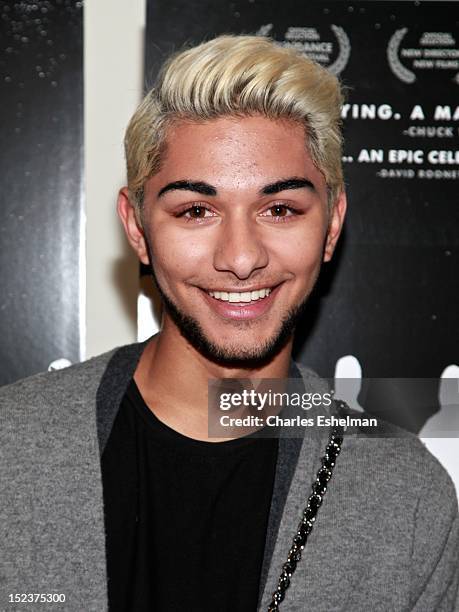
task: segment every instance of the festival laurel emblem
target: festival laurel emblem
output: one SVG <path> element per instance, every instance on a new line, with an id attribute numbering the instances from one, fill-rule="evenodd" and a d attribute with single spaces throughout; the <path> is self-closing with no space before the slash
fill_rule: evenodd
<path id="1" fill-rule="evenodd" d="M 350 56 L 351 51 L 351 47 L 349 39 L 346 33 L 342 27 L 332 24 L 331 27 L 338 41 L 339 47 L 339 52 L 338 56 L 333 64 L 328 67 L 329 71 L 336 75 L 338 75 L 343 71 L 347 64 Z"/>
<path id="2" fill-rule="evenodd" d="M 417 44 L 411 47 L 402 44 L 409 30 L 405 27 L 395 31 L 390 38 L 387 47 L 387 58 L 390 69 L 397 78 L 404 83 L 411 84 L 417 80 L 416 72 L 421 71 L 446 73 L 454 70 L 452 81 L 459 85 L 459 53 L 454 36 L 449 32 L 423 32 L 419 38 Z M 403 60 L 410 68 L 403 64 Z"/>
<path id="3" fill-rule="evenodd" d="M 331 41 L 323 38 L 315 27 L 309 27 L 289 26 L 283 37 L 283 40 L 279 41 L 281 45 L 298 50 L 305 55 L 325 66 L 333 74 L 338 75 L 343 71 L 349 60 L 351 52 L 351 46 L 349 38 L 344 29 L 340 26 L 332 24 L 330 26 L 336 40 Z M 261 36 L 268 36 L 272 35 L 274 25 L 271 23 L 260 25 L 255 34 Z M 332 63 L 332 57 L 336 52 L 337 46 L 337 54 L 336 58 Z"/>
<path id="4" fill-rule="evenodd" d="M 402 29 L 395 31 L 390 40 L 387 49 L 387 56 L 390 67 L 395 76 L 403 82 L 410 84 L 416 80 L 415 74 L 403 66 L 399 58 L 399 50 L 401 42 L 408 30 L 407 28 L 402 28 Z"/>

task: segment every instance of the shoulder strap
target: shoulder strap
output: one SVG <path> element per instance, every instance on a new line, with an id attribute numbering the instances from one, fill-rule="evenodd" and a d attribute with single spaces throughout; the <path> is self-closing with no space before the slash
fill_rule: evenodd
<path id="1" fill-rule="evenodd" d="M 272 498 L 267 530 L 259 593 L 261 602 L 266 585 L 277 541 L 282 518 L 285 514 L 287 501 L 297 467 L 304 439 L 300 437 L 286 437 L 281 429 L 281 436 L 279 440 L 277 464 Z M 311 369 L 299 363 L 292 361 L 289 370 L 289 378 L 293 380 L 292 390 L 300 392 L 308 388 L 321 392 L 328 390 L 327 384 Z"/>

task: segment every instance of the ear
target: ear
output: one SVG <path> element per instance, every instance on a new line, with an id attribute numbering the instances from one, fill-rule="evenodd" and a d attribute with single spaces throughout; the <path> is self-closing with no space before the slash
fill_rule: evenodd
<path id="1" fill-rule="evenodd" d="M 335 247 L 342 229 L 347 206 L 347 201 L 345 192 L 343 190 L 338 197 L 334 204 L 330 213 L 330 218 L 328 226 L 326 241 L 324 250 L 323 261 L 327 262 L 331 260 Z"/>
<path id="2" fill-rule="evenodd" d="M 123 187 L 119 192 L 117 204 L 117 211 L 122 223 L 128 240 L 142 263 L 146 265 L 150 264 L 144 233 L 143 229 L 140 224 L 136 214 L 136 210 L 134 206 L 130 201 L 129 192 L 127 187 Z"/>

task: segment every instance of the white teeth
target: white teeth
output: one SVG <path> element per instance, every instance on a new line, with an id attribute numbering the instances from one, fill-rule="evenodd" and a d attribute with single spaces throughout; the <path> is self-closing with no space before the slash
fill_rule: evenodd
<path id="1" fill-rule="evenodd" d="M 247 302 L 252 302 L 267 297 L 271 292 L 271 288 L 266 288 L 258 290 L 249 292 L 234 292 L 216 291 L 214 292 L 210 291 L 209 294 L 216 299 L 223 301 L 227 301 L 231 303 Z"/>

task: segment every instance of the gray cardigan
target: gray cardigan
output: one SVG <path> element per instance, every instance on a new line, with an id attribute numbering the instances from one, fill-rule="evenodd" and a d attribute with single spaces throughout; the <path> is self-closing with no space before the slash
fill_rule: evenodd
<path id="1" fill-rule="evenodd" d="M 107 610 L 107 587 L 103 504 L 100 459 L 122 397 L 136 367 L 143 346 L 136 343 L 60 371 L 34 376 L 0 389 L 0 611 L 49 609 L 73 612 L 103 612 Z M 455 489 L 445 470 L 414 435 L 401 438 L 345 438 L 329 489 L 281 609 L 288 612 L 373 611 L 395 611 L 442 612 L 458 610 L 459 556 L 459 522 Z M 325 428 L 302 439 L 281 438 L 262 572 L 259 610 L 266 610 L 289 548 L 329 434 Z M 65 604 L 9 604 L 10 593 L 64 593 Z M 314 374 L 302 368 L 304 379 Z"/>

